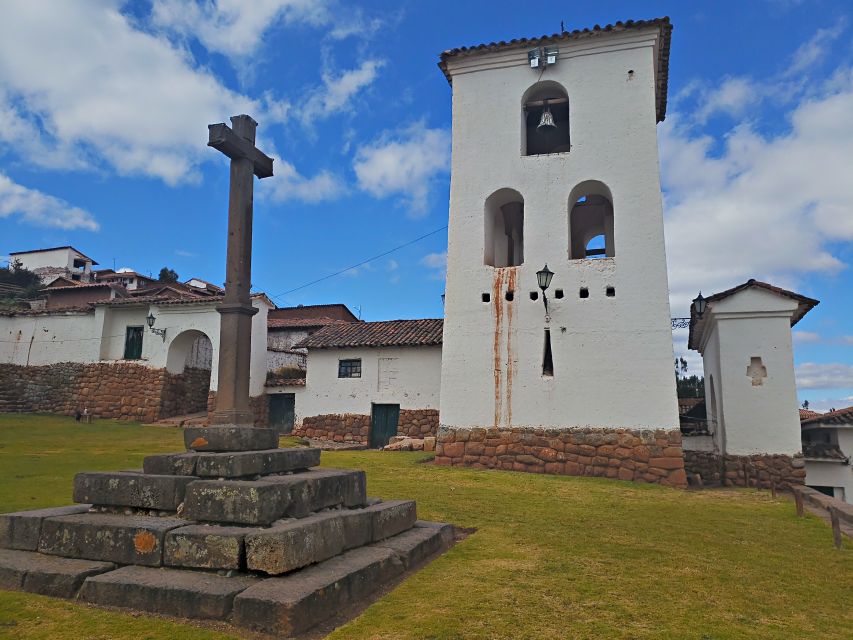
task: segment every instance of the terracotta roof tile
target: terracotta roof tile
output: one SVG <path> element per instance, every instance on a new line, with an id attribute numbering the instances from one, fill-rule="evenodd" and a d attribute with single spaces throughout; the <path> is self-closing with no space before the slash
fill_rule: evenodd
<path id="1" fill-rule="evenodd" d="M 443 319 L 418 319 L 416 320 L 400 320 L 377 322 L 357 322 L 325 326 L 293 347 L 297 348 L 318 349 L 340 347 L 373 347 L 438 345 L 442 344 Z"/>
<path id="2" fill-rule="evenodd" d="M 853 424 L 853 406 L 830 412 L 820 414 L 801 420 L 801 425 L 826 424 Z"/>
<path id="3" fill-rule="evenodd" d="M 847 462 L 849 458 L 845 456 L 838 446 L 834 444 L 813 442 L 803 442 L 802 446 L 803 450 L 803 454 L 806 459 L 821 460 L 831 460 L 843 462 Z"/>
<path id="4" fill-rule="evenodd" d="M 799 411 L 800 419 L 801 421 L 806 419 L 811 418 L 822 415 L 818 412 L 800 408 Z"/>
<path id="5" fill-rule="evenodd" d="M 672 26 L 669 16 L 647 20 L 637 20 L 619 21 L 602 27 L 597 24 L 593 27 L 529 38 L 523 38 L 486 43 L 465 47 L 460 47 L 446 50 L 440 54 L 439 67 L 451 85 L 453 80 L 447 69 L 447 61 L 451 58 L 462 55 L 469 55 L 487 51 L 495 51 L 514 48 L 529 48 L 549 43 L 595 37 L 602 34 L 649 27 L 659 27 L 661 36 L 657 65 L 657 122 L 665 120 L 668 88 L 668 76 Z"/>
<path id="6" fill-rule="evenodd" d="M 283 329 L 310 328 L 321 327 L 334 324 L 348 324 L 350 321 L 324 317 L 310 318 L 274 318 L 270 317 L 267 323 L 269 329 Z"/>

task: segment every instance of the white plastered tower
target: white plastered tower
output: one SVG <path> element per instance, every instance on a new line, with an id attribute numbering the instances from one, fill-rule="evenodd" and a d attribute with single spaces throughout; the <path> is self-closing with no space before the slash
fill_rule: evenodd
<path id="1" fill-rule="evenodd" d="M 656 128 L 664 116 L 671 26 L 667 18 L 570 33 L 518 43 L 501 43 L 444 52 L 440 65 L 453 87 L 453 133 L 447 280 L 441 386 L 441 422 L 443 429 L 502 428 L 678 430 Z M 555 273 L 547 291 L 548 315 L 537 282 L 537 272 L 546 264 Z M 533 69 L 529 60 L 529 51 L 538 50 L 541 59 L 556 51 L 556 62 Z M 546 109 L 555 118 L 556 129 L 536 128 Z"/>

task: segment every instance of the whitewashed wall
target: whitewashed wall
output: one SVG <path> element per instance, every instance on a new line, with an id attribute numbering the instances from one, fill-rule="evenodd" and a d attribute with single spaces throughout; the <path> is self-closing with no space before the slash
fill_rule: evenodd
<path id="1" fill-rule="evenodd" d="M 190 365 L 209 361 L 212 369 L 211 390 L 217 389 L 220 317 L 214 302 L 197 305 L 127 306 L 99 306 L 87 313 L 57 313 L 38 315 L 0 316 L 0 363 L 40 365 L 67 362 L 121 361 L 124 356 L 126 330 L 127 326 L 144 326 L 142 358 L 136 363 L 155 368 L 168 368 L 174 372 L 180 372 L 188 361 Z M 252 360 L 250 374 L 250 396 L 263 395 L 267 368 L 266 327 L 269 304 L 257 297 L 252 304 L 260 310 L 252 319 Z M 155 328 L 166 329 L 166 341 L 149 331 L 145 319 L 150 312 L 156 317 Z M 195 344 L 201 333 L 211 340 L 211 352 L 200 353 Z"/>
<path id="2" fill-rule="evenodd" d="M 48 267 L 56 267 L 65 268 L 69 270 L 74 270 L 73 263 L 78 254 L 67 248 L 65 248 L 48 251 L 43 251 L 13 256 L 15 259 L 19 260 L 24 267 L 31 271 L 39 268 Z"/>
<path id="3" fill-rule="evenodd" d="M 717 420 L 721 427 L 721 450 L 731 455 L 748 455 L 762 453 L 772 453 L 793 455 L 801 451 L 801 434 L 795 383 L 790 319 L 797 307 L 797 301 L 757 288 L 748 288 L 710 306 L 703 336 L 706 386 L 713 375 L 718 409 Z M 752 357 L 760 357 L 768 375 L 755 387 L 747 373 Z M 706 387 L 706 398 L 711 397 Z"/>
<path id="4" fill-rule="evenodd" d="M 853 504 L 853 465 L 839 461 L 835 462 L 819 462 L 806 460 L 806 485 L 813 486 L 832 487 L 836 489 L 835 497 Z M 853 461 L 853 426 L 842 426 L 834 429 L 838 447 L 844 455 Z"/>
<path id="5" fill-rule="evenodd" d="M 540 71 L 528 68 L 524 48 L 449 60 L 453 80 L 453 141 L 441 411 L 441 424 L 454 427 L 497 426 L 679 428 L 674 376 L 655 114 L 656 30 L 639 30 L 611 36 L 559 43 L 559 62 L 542 73 L 541 80 L 558 81 L 567 91 L 571 107 L 571 153 L 522 157 L 522 100 L 526 91 L 540 79 Z M 610 190 L 614 210 L 615 258 L 569 261 L 569 212 L 577 185 L 591 180 L 600 181 Z M 513 188 L 524 197 L 524 264 L 514 269 L 499 270 L 484 265 L 484 207 L 487 198 L 500 188 Z M 546 263 L 555 274 L 549 292 L 551 319 L 546 323 L 542 300 L 530 301 L 529 292 L 537 291 L 536 272 Z M 542 376 L 544 329 L 550 326 L 555 371 L 552 378 Z M 514 288 L 514 302 L 503 300 L 507 288 Z M 578 298 L 581 286 L 589 289 L 588 299 Z M 565 298 L 557 301 L 554 290 L 562 288 Z M 605 296 L 607 286 L 615 287 L 615 297 Z M 481 302 L 483 292 L 492 295 L 490 304 Z"/>
<path id="6" fill-rule="evenodd" d="M 38 315 L 0 316 L 0 363 L 23 365 L 42 365 L 60 362 L 97 362 L 100 357 L 101 318 L 93 311 L 89 312 L 59 313 Z"/>
<path id="7" fill-rule="evenodd" d="M 348 413 L 370 415 L 373 403 L 386 404 L 399 404 L 402 409 L 439 409 L 442 350 L 440 346 L 422 346 L 416 347 L 324 349 L 309 349 L 306 385 L 305 390 L 297 398 L 296 406 L 297 422 L 307 416 Z M 362 378 L 338 378 L 338 367 L 339 359 L 362 358 Z M 396 359 L 383 362 L 383 375 L 380 379 L 380 359 Z M 391 370 L 395 371 L 394 375 L 386 375 Z"/>

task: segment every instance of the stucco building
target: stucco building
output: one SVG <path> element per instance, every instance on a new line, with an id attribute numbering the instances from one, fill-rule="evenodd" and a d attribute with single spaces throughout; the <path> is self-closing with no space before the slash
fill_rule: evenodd
<path id="1" fill-rule="evenodd" d="M 47 248 L 13 252 L 9 254 L 12 261 L 18 260 L 24 268 L 39 275 L 43 283 L 47 284 L 59 277 L 66 277 L 72 281 L 89 282 L 92 278 L 92 267 L 98 263 L 73 247 L 69 246 Z"/>
<path id="2" fill-rule="evenodd" d="M 809 416 L 801 421 L 803 449 L 806 471 L 806 484 L 840 500 L 853 504 L 853 467 L 850 462 L 853 457 L 853 406 L 835 411 Z"/>

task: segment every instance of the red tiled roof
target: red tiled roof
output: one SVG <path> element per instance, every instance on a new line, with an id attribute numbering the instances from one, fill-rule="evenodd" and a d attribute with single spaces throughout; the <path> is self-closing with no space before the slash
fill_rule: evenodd
<path id="1" fill-rule="evenodd" d="M 334 324 L 348 324 L 350 321 L 324 317 L 312 318 L 291 318 L 293 319 L 284 318 L 280 319 L 272 317 L 268 317 L 268 329 L 294 329 L 301 328 L 303 329 L 321 327 Z"/>
<path id="2" fill-rule="evenodd" d="M 853 424 L 853 406 L 826 413 L 816 415 L 816 416 L 807 418 L 801 421 L 801 425 L 826 424 Z"/>
<path id="3" fill-rule="evenodd" d="M 710 296 L 705 299 L 709 305 L 722 300 L 748 288 L 760 288 L 784 297 L 792 299 L 798 302 L 798 307 L 791 319 L 791 326 L 795 325 L 813 308 L 818 305 L 819 301 L 785 289 L 754 279 L 750 279 L 746 282 Z M 690 328 L 688 340 L 688 348 L 698 351 L 698 346 L 694 339 L 701 335 L 708 312 L 706 311 L 701 318 L 697 315 L 695 308 L 691 304 L 691 311 Z"/>
<path id="4" fill-rule="evenodd" d="M 811 418 L 822 415 L 818 412 L 800 408 L 799 413 L 800 419 L 801 421 L 806 419 Z"/>
<path id="5" fill-rule="evenodd" d="M 618 21 L 603 27 L 596 25 L 592 28 L 570 31 L 530 38 L 524 38 L 479 44 L 472 46 L 455 48 L 441 52 L 439 66 L 450 84 L 453 80 L 447 69 L 447 60 L 457 56 L 475 54 L 486 51 L 496 51 L 515 48 L 522 48 L 526 49 L 549 43 L 598 37 L 603 34 L 650 27 L 658 27 L 661 36 L 657 64 L 657 122 L 665 120 L 667 102 L 669 62 L 672 26 L 669 16 L 647 20 L 638 20 Z"/>
<path id="6" fill-rule="evenodd" d="M 400 320 L 377 322 L 357 322 L 329 325 L 319 330 L 297 344 L 293 348 L 318 349 L 340 347 L 370 347 L 438 345 L 442 344 L 443 319 L 418 319 L 416 320 Z"/>

